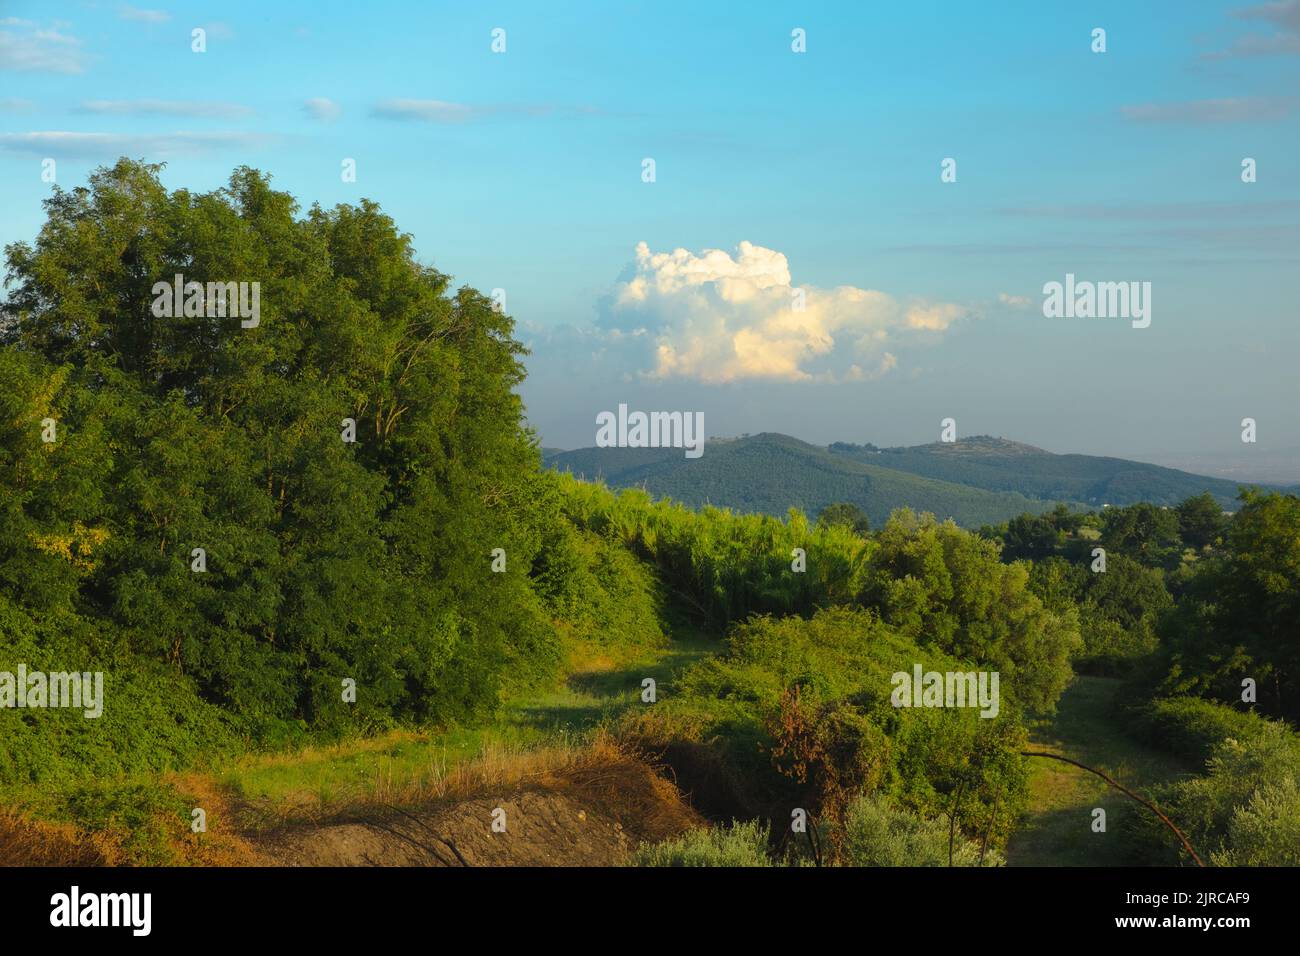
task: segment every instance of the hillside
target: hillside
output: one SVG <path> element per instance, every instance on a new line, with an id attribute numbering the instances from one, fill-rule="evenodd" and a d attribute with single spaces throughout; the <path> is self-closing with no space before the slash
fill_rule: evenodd
<path id="1" fill-rule="evenodd" d="M 666 496 L 694 507 L 711 504 L 743 511 L 782 515 L 792 506 L 814 515 L 833 502 L 852 502 L 864 510 L 876 526 L 884 522 L 893 509 L 907 506 L 972 527 L 1002 521 L 1026 511 L 1037 512 L 1050 509 L 1052 502 L 1009 491 L 992 491 L 891 469 L 844 454 L 836 454 L 785 435 L 767 433 L 736 439 L 710 441 L 702 458 L 686 459 L 680 449 L 590 448 L 547 454 L 546 465 L 619 488 L 641 486 L 658 496 Z"/>
<path id="2" fill-rule="evenodd" d="M 1230 480 L 1206 477 L 1164 467 L 1118 458 L 1071 454 L 1055 454 L 1035 447 L 998 438 L 978 436 L 951 443 L 934 443 L 920 446 L 877 449 L 869 445 L 834 443 L 828 449 L 838 457 L 916 475 L 997 492 L 1017 492 L 1033 499 L 1081 501 L 1092 507 L 1132 504 L 1141 501 L 1170 506 L 1208 490 L 1226 509 L 1235 509 L 1239 484 Z"/>

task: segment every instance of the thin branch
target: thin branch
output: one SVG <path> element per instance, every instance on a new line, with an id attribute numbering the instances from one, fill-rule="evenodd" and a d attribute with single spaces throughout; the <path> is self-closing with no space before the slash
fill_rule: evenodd
<path id="1" fill-rule="evenodd" d="M 982 867 L 988 845 L 990 836 L 996 822 L 1000 793 L 995 793 L 995 797 L 989 825 L 985 832 L 982 843 L 979 859 L 979 865 Z"/>
<path id="2" fill-rule="evenodd" d="M 817 832 L 817 822 L 814 818 L 805 822 L 805 831 L 813 853 L 815 864 L 819 869 L 822 865 L 822 854 L 819 836 Z"/>
<path id="3" fill-rule="evenodd" d="M 1098 776 L 1114 787 L 1149 809 L 1178 837 L 1184 847 L 1199 867 L 1205 866 L 1182 831 L 1163 813 L 1152 803 L 1138 795 L 1102 772 L 1072 759 L 1051 753 L 1022 751 L 1020 755 L 1049 758 L 1061 761 L 1083 769 Z"/>

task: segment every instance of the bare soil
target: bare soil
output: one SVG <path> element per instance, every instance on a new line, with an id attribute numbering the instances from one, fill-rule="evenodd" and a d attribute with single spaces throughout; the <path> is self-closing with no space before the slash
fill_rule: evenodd
<path id="1" fill-rule="evenodd" d="M 308 866 L 612 866 L 621 864 L 639 843 L 665 840 L 706 822 L 685 802 L 675 787 L 642 761 L 626 756 L 605 763 L 555 772 L 501 794 L 487 793 L 427 807 L 372 807 L 331 823 L 290 825 L 256 840 L 262 862 L 273 865 Z M 493 830 L 494 810 L 504 810 L 504 832 Z"/>

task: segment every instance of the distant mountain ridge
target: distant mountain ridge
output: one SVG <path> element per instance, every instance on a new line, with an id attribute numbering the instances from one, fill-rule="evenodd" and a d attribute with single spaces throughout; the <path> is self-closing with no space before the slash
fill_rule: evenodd
<path id="1" fill-rule="evenodd" d="M 1226 508 L 1234 507 L 1240 484 L 1227 479 L 1197 475 L 1175 469 L 1120 458 L 1071 454 L 1057 454 L 1029 445 L 990 436 L 976 436 L 955 442 L 880 449 L 877 455 L 869 447 L 837 442 L 829 447 L 833 453 L 914 474 L 992 490 L 1016 491 L 1034 499 L 1081 501 L 1094 508 L 1104 505 L 1125 505 L 1143 501 L 1169 506 L 1208 490 Z"/>
<path id="2" fill-rule="evenodd" d="M 1076 508 L 1131 504 L 1142 500 L 1169 506 L 1207 490 L 1227 509 L 1235 508 L 1238 483 L 1124 459 L 1073 454 L 1059 455 L 1029 445 L 991 436 L 977 436 L 953 442 L 890 448 L 839 442 L 823 448 L 777 432 L 727 439 L 709 439 L 702 458 L 686 459 L 681 448 L 586 448 L 569 451 L 544 450 L 547 466 L 616 487 L 642 487 L 658 497 L 668 497 L 694 507 L 710 504 L 742 511 L 783 515 L 792 506 L 814 515 L 831 502 L 852 502 L 864 510 L 876 527 L 896 508 L 906 506 L 972 527 L 1001 522 L 1024 512 L 1042 512 L 1062 501 Z"/>

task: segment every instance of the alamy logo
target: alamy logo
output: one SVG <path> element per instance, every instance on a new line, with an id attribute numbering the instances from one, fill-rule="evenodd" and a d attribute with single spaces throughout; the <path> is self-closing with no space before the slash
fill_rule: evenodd
<path id="1" fill-rule="evenodd" d="M 81 893 L 78 886 L 73 885 L 69 893 L 56 893 L 51 898 L 50 924 L 54 927 L 130 927 L 136 937 L 149 936 L 151 931 L 151 893 Z"/>
<path id="2" fill-rule="evenodd" d="M 62 708 L 83 709 L 86 719 L 97 719 L 103 714 L 103 672 L 88 673 L 28 671 L 25 664 L 20 664 L 16 673 L 0 670 L 0 709 L 25 708 Z"/>
<path id="3" fill-rule="evenodd" d="M 1051 281 L 1043 285 L 1043 316 L 1050 318 L 1129 318 L 1133 328 L 1147 328 L 1151 321 L 1151 281 L 1107 282 L 1075 281 L 1074 273 L 1067 273 L 1064 283 Z"/>
<path id="4" fill-rule="evenodd" d="M 628 412 L 627 404 L 619 404 L 617 414 L 605 410 L 596 415 L 596 447 L 658 448 L 663 447 L 685 448 L 685 458 L 697 458 L 702 455 L 704 443 L 703 412 Z"/>
<path id="5" fill-rule="evenodd" d="M 890 680 L 895 687 L 890 699 L 894 707 L 980 707 L 982 718 L 996 718 L 1000 709 L 1000 672 L 924 672 L 921 664 L 916 664 L 912 674 L 896 671 Z"/>
<path id="6" fill-rule="evenodd" d="M 178 273 L 171 284 L 163 280 L 154 284 L 151 294 L 155 296 L 151 309 L 154 316 L 161 318 L 185 317 L 190 318 L 214 318 L 239 317 L 243 328 L 256 328 L 260 322 L 260 286 L 259 282 L 185 282 L 183 275 Z"/>

